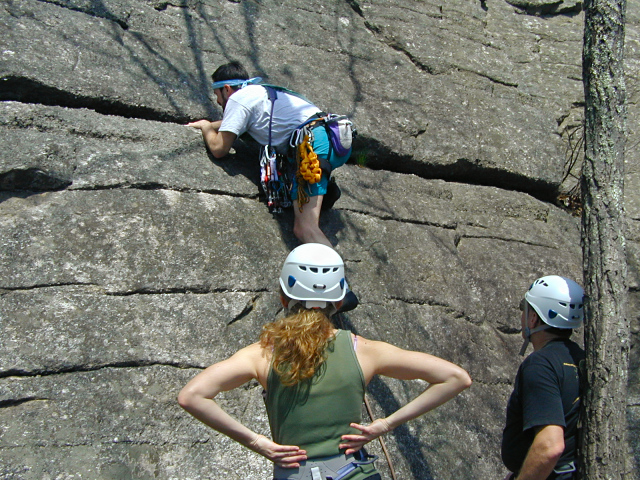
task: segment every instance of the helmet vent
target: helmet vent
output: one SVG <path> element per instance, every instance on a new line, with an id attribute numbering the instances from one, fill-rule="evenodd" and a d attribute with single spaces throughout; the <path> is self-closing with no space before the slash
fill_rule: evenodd
<path id="1" fill-rule="evenodd" d="M 331 268 L 323 268 L 322 273 L 325 274 L 330 272 L 331 270 Z"/>
<path id="2" fill-rule="evenodd" d="M 326 289 L 326 285 L 320 284 L 314 284 L 313 287 L 315 289 L 319 289 L 323 290 Z"/>
<path id="3" fill-rule="evenodd" d="M 307 267 L 305 266 L 299 265 L 299 269 L 303 271 L 306 271 L 307 269 Z"/>
<path id="4" fill-rule="evenodd" d="M 309 270 L 313 273 L 318 273 L 318 268 L 316 267 L 310 267 Z"/>

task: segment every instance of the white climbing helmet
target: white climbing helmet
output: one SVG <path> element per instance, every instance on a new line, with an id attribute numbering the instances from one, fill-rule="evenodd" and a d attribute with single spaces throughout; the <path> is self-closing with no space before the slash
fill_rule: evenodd
<path id="1" fill-rule="evenodd" d="M 531 285 L 525 295 L 525 299 L 534 309 L 543 322 L 552 327 L 564 329 L 574 329 L 581 326 L 584 316 L 583 300 L 584 294 L 583 288 L 572 280 L 554 275 L 540 277 Z"/>
<path id="2" fill-rule="evenodd" d="M 326 245 L 314 243 L 308 243 L 299 246 L 290 252 L 283 265 L 280 277 L 280 284 L 284 292 L 289 298 L 303 302 L 306 308 L 325 308 L 328 303 L 338 302 L 344 298 L 348 288 L 345 276 L 343 260 L 337 252 Z"/>

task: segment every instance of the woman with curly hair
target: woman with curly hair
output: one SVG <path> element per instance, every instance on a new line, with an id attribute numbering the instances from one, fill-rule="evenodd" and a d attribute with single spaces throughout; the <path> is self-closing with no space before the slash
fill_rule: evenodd
<path id="1" fill-rule="evenodd" d="M 274 480 L 375 480 L 381 478 L 369 456 L 362 450 L 365 444 L 446 402 L 471 385 L 471 379 L 465 370 L 449 362 L 425 353 L 404 350 L 384 342 L 370 340 L 333 327 L 330 318 L 339 307 L 347 291 L 343 261 L 332 248 L 319 244 L 303 244 L 292 251 L 285 261 L 280 278 L 282 303 L 290 314 L 264 326 L 259 342 L 242 349 L 228 359 L 208 367 L 188 383 L 179 394 L 178 400 L 181 406 L 200 421 L 274 462 Z M 376 374 L 404 380 L 420 379 L 430 383 L 424 392 L 386 418 L 379 418 L 367 425 L 362 424 L 361 411 L 366 386 Z M 255 378 L 266 391 L 265 399 L 272 439 L 259 435 L 227 414 L 213 399 L 218 393 L 239 387 Z"/>

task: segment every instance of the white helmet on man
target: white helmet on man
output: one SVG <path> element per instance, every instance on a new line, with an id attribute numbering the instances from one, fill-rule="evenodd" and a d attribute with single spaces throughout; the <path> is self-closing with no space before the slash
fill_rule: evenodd
<path id="1" fill-rule="evenodd" d="M 581 326 L 584 316 L 583 300 L 584 294 L 583 288 L 572 280 L 554 275 L 540 277 L 531 285 L 525 295 L 525 299 L 534 309 L 543 322 L 552 327 L 563 329 L 574 329 Z"/>
<path id="2" fill-rule="evenodd" d="M 302 302 L 306 308 L 324 308 L 330 303 L 334 303 L 342 300 L 347 292 L 348 286 L 345 278 L 344 263 L 339 254 L 334 250 L 326 245 L 314 243 L 308 243 L 299 246 L 290 252 L 283 265 L 280 277 L 280 284 L 284 293 L 291 299 Z"/>

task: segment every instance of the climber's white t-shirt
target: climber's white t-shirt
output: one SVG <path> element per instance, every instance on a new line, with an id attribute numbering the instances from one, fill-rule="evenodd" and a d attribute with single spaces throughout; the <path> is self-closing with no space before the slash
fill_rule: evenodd
<path id="1" fill-rule="evenodd" d="M 271 103 L 269 99 L 267 89 L 258 85 L 249 85 L 233 93 L 229 98 L 225 107 L 221 126 L 218 131 L 228 131 L 240 136 L 247 131 L 260 145 L 268 145 L 269 124 L 271 109 Z M 286 150 L 292 131 L 312 116 L 320 111 L 317 107 L 296 96 L 279 91 L 275 101 L 272 126 L 272 144 L 283 154 Z"/>

